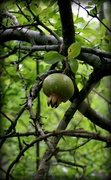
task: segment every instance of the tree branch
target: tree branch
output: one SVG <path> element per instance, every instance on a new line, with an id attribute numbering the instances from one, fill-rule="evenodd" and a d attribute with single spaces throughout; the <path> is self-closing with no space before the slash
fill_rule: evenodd
<path id="1" fill-rule="evenodd" d="M 104 78 L 105 75 L 106 76 L 111 75 L 111 59 L 100 57 L 102 56 L 98 56 L 93 54 L 93 55 L 89 53 L 80 53 L 80 54 L 77 58 L 82 61 L 83 61 L 88 64 L 92 66 L 94 68 L 99 70 L 97 71 L 101 71 L 100 72 Z"/>
<path id="2" fill-rule="evenodd" d="M 11 124 L 6 132 L 6 134 L 9 134 L 10 132 L 15 130 L 15 127 L 19 118 L 25 110 L 26 106 L 26 104 L 25 104 L 18 113 L 15 118 L 12 124 Z M 6 139 L 7 138 L 5 138 L 1 140 L 0 144 L 0 148 L 1 148 Z"/>
<path id="3" fill-rule="evenodd" d="M 95 110 L 88 106 L 88 104 L 84 101 L 83 101 L 78 108 L 79 111 L 92 122 L 103 129 L 107 130 L 108 131 L 111 133 L 111 120 L 101 115 L 95 111 Z"/>
<path id="4" fill-rule="evenodd" d="M 10 171 L 12 168 L 18 161 L 27 149 L 32 146 L 38 141 L 43 140 L 48 137 L 54 135 L 52 139 L 53 148 L 52 149 L 56 150 L 56 147 L 62 135 L 73 136 L 75 131 L 71 132 L 63 132 L 64 130 L 67 126 L 75 113 L 77 109 L 79 109 L 81 113 L 85 114 L 86 117 L 90 118 L 92 122 L 93 122 L 101 127 L 110 131 L 111 124 L 108 119 L 103 118 L 85 104 L 84 103 L 83 101 L 87 96 L 95 85 L 103 76 L 111 74 L 111 61 L 109 57 L 111 58 L 111 54 L 110 53 L 106 53 L 103 51 L 96 50 L 92 49 L 88 49 L 83 47 L 82 50 L 83 50 L 81 54 L 80 54 L 78 58 L 94 67 L 94 69 L 98 69 L 100 71 L 98 72 L 93 72 L 83 89 L 82 89 L 78 95 L 72 102 L 72 103 L 66 112 L 59 125 L 57 128 L 56 133 L 45 135 L 46 134 L 41 134 L 39 138 L 32 142 L 23 149 L 22 150 L 16 158 L 11 164 L 8 169 L 7 174 L 7 180 Z M 20 40 L 31 43 L 33 45 L 42 45 L 39 50 L 43 50 L 47 51 L 50 45 L 54 45 L 53 48 L 58 48 L 58 43 L 62 44 L 62 40 L 58 39 L 59 37 L 54 34 L 52 35 L 54 36 L 43 34 L 45 33 L 39 33 L 35 31 L 26 29 L 22 27 L 19 27 L 15 29 L 4 29 L 0 31 L 0 38 L 2 43 L 11 40 Z M 62 0 L 58 0 L 59 10 L 60 10 L 61 20 L 63 28 L 63 53 L 65 56 L 67 53 L 67 49 L 71 43 L 72 44 L 75 40 L 75 37 L 73 21 L 71 7 L 71 1 L 67 0 L 63 1 Z M 47 149 L 41 162 L 37 173 L 35 179 L 42 179 L 40 178 L 44 176 L 49 165 L 50 158 L 54 155 L 50 150 L 50 144 L 48 148 L 49 149 Z M 17 116 L 15 117 L 14 121 L 9 128 L 4 138 L 2 139 L 1 143 L 1 147 L 2 145 L 8 136 L 15 127 L 18 120 L 21 115 L 24 111 L 27 106 L 26 103 L 19 112 Z M 45 74 L 37 79 L 38 80 L 31 89 L 30 95 L 33 101 L 39 90 L 40 90 L 43 78 L 46 77 L 46 74 Z M 75 135 L 77 137 L 89 138 L 96 139 L 101 137 L 97 134 L 98 135 L 87 133 L 82 131 L 82 134 L 79 130 Z M 34 46 L 30 49 L 35 52 L 38 48 L 38 46 Z M 1 58 L 8 57 L 12 52 L 13 54 L 13 50 L 10 54 L 10 52 L 6 54 Z M 86 109 L 83 109 L 82 105 L 86 105 Z M 109 143 L 111 139 L 109 139 L 111 138 L 107 139 L 108 143 Z M 106 142 L 106 139 L 102 138 L 104 139 L 102 140 Z M 20 46 L 24 49 L 26 47 Z M 105 55 L 106 59 L 102 57 Z M 51 46 L 50 46 L 51 49 L 53 47 Z M 84 53 L 83 52 L 88 52 L 86 53 L 88 54 Z M 58 42 L 58 40 L 60 40 L 59 43 Z M 62 131 L 61 133 L 58 131 Z M 28 48 L 25 49 L 29 50 Z M 26 57 L 27 55 L 23 56 Z"/>
<path id="5" fill-rule="evenodd" d="M 65 55 L 67 55 L 67 50 L 70 45 L 75 41 L 75 34 L 74 25 L 72 13 L 71 4 L 71 0 L 58 0 L 58 3 L 60 15 L 62 27 L 62 31 L 63 43 L 62 53 Z"/>
<path id="6" fill-rule="evenodd" d="M 90 77 L 86 84 L 83 88 L 79 93 L 65 113 L 64 116 L 60 122 L 56 130 L 57 131 L 66 129 L 67 126 L 75 113 L 78 108 L 78 107 L 81 103 L 87 96 L 96 84 L 101 78 L 101 75 L 97 73 L 93 72 Z M 44 177 L 46 173 L 46 169 L 48 168 L 50 159 L 53 155 L 50 151 L 51 150 L 47 149 L 39 166 L 38 172 L 37 173 L 35 177 L 35 180 L 43 179 L 43 177 Z M 62 136 L 56 136 L 58 137 L 53 137 L 51 141 L 55 149 L 57 145 L 61 137 Z"/>
<path id="7" fill-rule="evenodd" d="M 35 45 L 31 46 L 15 46 L 12 50 L 8 50 L 10 51 L 4 54 L 0 55 L 0 59 L 2 59 L 7 57 L 13 54 L 15 54 L 17 50 L 26 50 L 32 52 L 32 53 L 36 51 L 51 51 L 51 50 L 55 51 L 53 50 L 58 51 L 60 50 L 60 45 Z"/>
<path id="8" fill-rule="evenodd" d="M 12 40 L 17 40 L 21 41 L 19 40 L 24 41 L 30 43 L 34 45 L 34 44 L 39 45 L 57 45 L 58 43 L 57 39 L 53 36 L 51 35 L 47 35 L 43 33 L 37 32 L 33 30 L 31 30 L 24 28 L 18 28 L 16 29 L 10 29 L 4 30 L 0 30 L 0 37 L 1 43 L 2 43 Z M 62 44 L 62 39 L 61 42 Z"/>
<path id="9" fill-rule="evenodd" d="M 50 132 L 46 134 L 43 135 L 45 136 L 41 135 L 35 139 L 35 140 L 28 144 L 26 144 L 26 145 L 20 152 L 17 156 L 12 162 L 8 168 L 6 175 L 6 179 L 9 180 L 9 178 L 10 174 L 9 174 L 14 165 L 17 163 L 27 150 L 30 148 L 36 143 L 40 141 L 44 140 L 49 137 L 51 136 L 55 136 L 60 135 L 60 137 L 64 135 L 65 136 L 67 136 L 87 138 L 99 140 L 108 143 L 106 144 L 111 144 L 111 137 L 107 136 L 104 136 L 100 135 L 97 131 L 96 133 L 88 131 L 82 129 L 79 129 L 75 130 L 62 130 Z M 47 162 L 43 161 L 45 162 L 43 163 L 49 163 Z M 45 168 L 44 165 L 43 168 Z M 40 172 L 43 173 L 43 171 Z M 42 173 L 41 176 L 43 175 Z M 72 165 L 74 165 L 73 163 Z M 40 176 L 39 179 L 40 180 Z M 35 179 L 37 179 L 36 177 Z"/>
<path id="10" fill-rule="evenodd" d="M 58 158 L 57 157 L 57 162 L 60 162 L 68 165 L 80 167 L 80 168 L 85 169 L 86 166 L 85 165 L 81 165 L 73 162 L 68 161 Z"/>
<path id="11" fill-rule="evenodd" d="M 102 50 L 94 48 L 90 48 L 88 47 L 82 46 L 81 51 L 82 52 L 90 54 L 92 54 L 96 55 L 100 57 L 110 58 L 111 60 L 111 52 L 109 52 Z"/>
<path id="12" fill-rule="evenodd" d="M 86 139 L 95 140 L 101 141 L 107 143 L 105 144 L 110 143 L 111 143 L 111 137 L 109 136 L 102 135 L 101 133 L 97 132 L 90 131 L 82 129 L 74 129 L 70 130 L 66 130 L 50 131 L 44 131 L 44 135 L 38 134 L 40 135 L 36 134 L 36 132 L 35 131 L 31 132 L 16 132 L 10 133 L 6 135 L 0 135 L 0 139 L 3 139 L 7 137 L 8 138 L 18 137 L 29 136 L 37 136 L 37 141 L 41 141 L 47 138 L 52 136 L 56 136 L 60 135 L 63 136 L 78 137 Z M 78 147 L 79 148 L 81 145 L 78 146 Z M 60 151 L 62 151 L 61 149 Z M 77 147 L 76 148 L 77 150 Z"/>
<path id="13" fill-rule="evenodd" d="M 15 16 L 7 11 L 5 10 L 1 12 L 0 13 L 0 14 L 3 18 L 3 16 L 8 17 L 12 19 L 14 24 L 17 26 L 18 25 L 18 21 L 16 17 L 17 16 Z"/>

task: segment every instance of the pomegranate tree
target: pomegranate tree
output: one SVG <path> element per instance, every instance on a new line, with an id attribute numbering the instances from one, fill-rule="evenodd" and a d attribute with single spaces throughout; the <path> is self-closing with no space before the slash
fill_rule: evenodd
<path id="1" fill-rule="evenodd" d="M 48 96 L 48 106 L 51 105 L 51 107 L 56 107 L 54 108 L 58 107 L 58 106 L 61 102 L 65 102 L 71 98 L 74 92 L 74 86 L 72 81 L 67 75 L 59 73 L 54 73 L 49 75 L 48 75 L 43 82 L 43 91 L 46 96 Z"/>

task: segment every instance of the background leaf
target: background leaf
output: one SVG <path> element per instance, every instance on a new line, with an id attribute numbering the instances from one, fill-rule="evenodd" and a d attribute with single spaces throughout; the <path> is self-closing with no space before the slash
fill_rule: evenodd
<path id="1" fill-rule="evenodd" d="M 51 51 L 47 53 L 44 55 L 44 61 L 49 64 L 52 64 L 57 62 L 63 60 L 64 56 L 55 51 Z"/>

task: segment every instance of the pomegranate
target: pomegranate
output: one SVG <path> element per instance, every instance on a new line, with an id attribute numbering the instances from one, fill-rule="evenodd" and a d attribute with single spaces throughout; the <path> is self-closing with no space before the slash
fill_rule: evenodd
<path id="1" fill-rule="evenodd" d="M 54 108 L 58 107 L 61 102 L 65 102 L 71 98 L 74 92 L 74 86 L 72 81 L 67 75 L 59 73 L 55 73 L 48 75 L 43 82 L 43 91 L 46 96 L 48 96 L 48 106 L 51 105 L 51 107 L 56 107 Z"/>

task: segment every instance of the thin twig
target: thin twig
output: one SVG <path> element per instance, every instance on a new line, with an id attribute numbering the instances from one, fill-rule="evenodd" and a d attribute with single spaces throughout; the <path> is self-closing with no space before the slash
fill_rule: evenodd
<path id="1" fill-rule="evenodd" d="M 106 27 L 106 28 L 110 33 L 111 31 L 111 30 L 108 26 L 107 27 L 105 23 L 104 25 L 104 22 L 98 17 L 96 13 L 94 15 L 90 13 L 89 12 L 86 8 L 85 8 L 79 3 L 73 0 L 73 2 L 79 6 L 86 11 L 88 15 L 94 18 L 98 18 L 96 19 L 99 20 L 100 23 L 105 27 Z M 95 8 L 96 8 L 96 7 L 95 6 Z"/>

